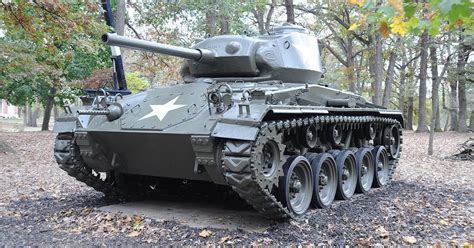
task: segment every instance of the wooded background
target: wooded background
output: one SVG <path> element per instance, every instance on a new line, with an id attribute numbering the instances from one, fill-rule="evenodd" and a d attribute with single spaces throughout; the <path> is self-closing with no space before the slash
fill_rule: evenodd
<path id="1" fill-rule="evenodd" d="M 470 0 L 370 1 L 359 0 L 331 1 L 256 0 L 252 1 L 211 0 L 193 1 L 160 1 L 148 0 L 136 1 L 113 0 L 116 21 L 116 32 L 121 35 L 188 47 L 209 35 L 236 34 L 259 35 L 271 30 L 273 26 L 286 22 L 304 26 L 318 37 L 323 65 L 326 70 L 322 83 L 360 94 L 377 104 L 403 111 L 406 121 L 406 129 L 422 132 L 451 130 L 462 131 L 474 130 L 473 46 L 473 5 Z M 109 48 L 100 43 L 100 34 L 111 31 L 105 24 L 100 2 L 88 1 L 65 3 L 58 1 L 35 0 L 31 1 L 12 0 L 0 2 L 0 98 L 7 99 L 11 104 L 22 106 L 28 124 L 33 125 L 40 109 L 44 109 L 43 130 L 47 129 L 53 106 L 61 106 L 75 99 L 86 87 L 110 87 L 112 74 Z M 181 59 L 146 52 L 128 51 L 124 52 L 127 80 L 130 88 L 135 92 L 151 87 L 180 81 L 179 71 Z"/>

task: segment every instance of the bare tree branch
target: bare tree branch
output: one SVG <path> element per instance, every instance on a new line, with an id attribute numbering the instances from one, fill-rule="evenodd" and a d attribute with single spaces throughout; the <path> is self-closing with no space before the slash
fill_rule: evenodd
<path id="1" fill-rule="evenodd" d="M 341 57 L 329 44 L 322 42 L 324 43 L 324 47 L 328 49 L 331 53 L 332 54 L 333 54 L 340 63 L 347 67 L 349 66 L 348 62 Z"/>

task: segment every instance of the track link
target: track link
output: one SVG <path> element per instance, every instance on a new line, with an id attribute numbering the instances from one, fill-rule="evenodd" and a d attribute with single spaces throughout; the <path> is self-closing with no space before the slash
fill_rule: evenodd
<path id="1" fill-rule="evenodd" d="M 347 128 L 354 130 L 355 129 L 362 128 L 363 124 L 371 122 L 378 124 L 383 128 L 384 125 L 395 124 L 401 125 L 395 119 L 369 116 L 316 116 L 312 117 L 265 122 L 262 123 L 256 141 L 226 140 L 224 146 L 222 159 L 222 163 L 226 180 L 235 192 L 255 209 L 267 218 L 278 219 L 295 218 L 296 216 L 285 207 L 283 205 L 274 194 L 275 191 L 270 191 L 259 182 L 261 175 L 256 163 L 262 151 L 256 150 L 260 139 L 269 133 L 282 132 L 288 132 L 292 129 L 306 126 L 314 123 L 318 124 L 322 127 L 331 124 L 342 124 Z M 389 158 L 389 163 L 391 163 L 390 180 L 391 180 L 400 156 L 399 152 L 397 159 Z M 400 140 L 402 144 L 402 132 L 400 127 Z M 280 163 L 281 167 L 285 163 Z"/>

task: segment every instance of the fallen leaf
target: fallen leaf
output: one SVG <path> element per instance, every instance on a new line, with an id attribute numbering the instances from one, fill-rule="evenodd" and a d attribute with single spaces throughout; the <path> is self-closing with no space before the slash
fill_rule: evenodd
<path id="1" fill-rule="evenodd" d="M 384 239 L 389 237 L 389 232 L 382 226 L 380 226 L 380 227 L 376 229 L 376 234 L 377 232 L 378 236 L 384 238 Z"/>
<path id="2" fill-rule="evenodd" d="M 141 233 L 137 231 L 133 231 L 126 236 L 128 237 L 136 237 L 140 235 Z"/>
<path id="3" fill-rule="evenodd" d="M 440 220 L 439 222 L 441 225 L 445 225 L 445 226 L 450 224 L 448 222 L 444 220 Z"/>
<path id="4" fill-rule="evenodd" d="M 415 237 L 411 236 L 404 236 L 403 239 L 403 241 L 409 244 L 415 244 L 417 241 Z"/>
<path id="5" fill-rule="evenodd" d="M 221 238 L 219 242 L 220 243 L 224 243 L 231 240 L 233 238 L 230 236 L 225 236 Z"/>
<path id="6" fill-rule="evenodd" d="M 368 247 L 368 243 L 367 240 L 366 240 L 362 238 L 358 238 L 356 241 L 356 243 L 360 246 L 364 247 Z"/>
<path id="7" fill-rule="evenodd" d="M 199 233 L 200 238 L 201 237 L 206 238 L 212 235 L 213 234 L 212 232 L 205 229 L 203 230 Z"/>

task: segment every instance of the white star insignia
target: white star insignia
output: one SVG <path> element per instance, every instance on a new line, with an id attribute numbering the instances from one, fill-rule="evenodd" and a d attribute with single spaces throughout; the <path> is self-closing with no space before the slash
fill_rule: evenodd
<path id="1" fill-rule="evenodd" d="M 161 121 L 164 119 L 168 112 L 177 109 L 184 107 L 185 105 L 175 104 L 179 96 L 177 96 L 177 97 L 162 105 L 149 105 L 152 109 L 152 111 L 148 114 L 139 119 L 139 121 L 150 117 L 155 116 Z"/>

